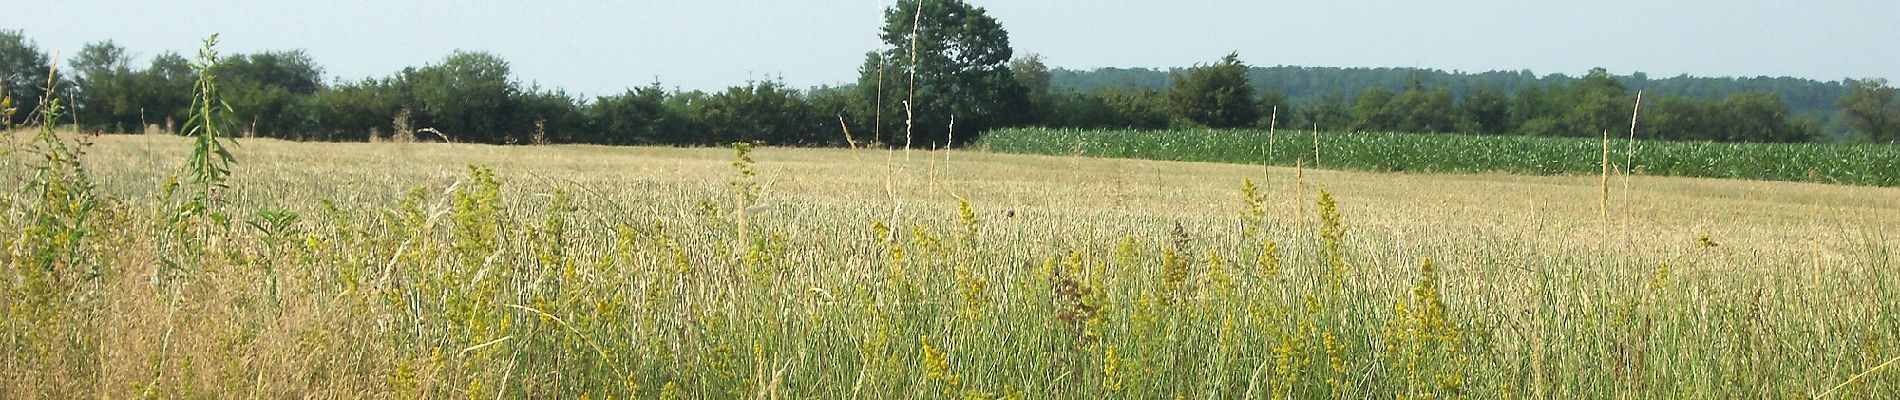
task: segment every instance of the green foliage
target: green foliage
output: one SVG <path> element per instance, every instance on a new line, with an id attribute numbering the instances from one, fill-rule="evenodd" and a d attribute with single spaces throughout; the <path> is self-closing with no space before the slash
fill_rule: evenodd
<path id="1" fill-rule="evenodd" d="M 324 89 L 322 68 L 302 50 L 292 50 L 230 55 L 220 61 L 215 72 L 220 78 L 224 98 L 232 106 L 231 121 L 248 135 L 264 135 L 288 138 L 302 138 L 312 130 L 311 100 L 313 95 Z"/>
<path id="2" fill-rule="evenodd" d="M 814 133 L 835 131 L 835 122 L 827 123 L 797 91 L 789 89 L 781 81 L 767 80 L 729 88 L 692 104 L 689 110 L 691 117 L 704 127 L 706 137 L 698 140 L 723 143 L 756 141 L 779 144 L 818 144 L 835 142 L 821 139 L 832 135 L 818 135 Z M 814 139 L 823 140 L 818 142 L 807 142 Z"/>
<path id="3" fill-rule="evenodd" d="M 1382 88 L 1371 88 L 1360 94 L 1351 109 L 1352 121 L 1351 130 L 1358 131 L 1378 130 L 1385 127 L 1394 127 L 1398 125 L 1400 116 L 1394 114 L 1403 109 L 1392 105 L 1395 95 L 1390 89 Z"/>
<path id="4" fill-rule="evenodd" d="M 1025 118 L 1024 123 L 1033 124 L 1047 124 L 1053 116 L 1057 93 L 1053 90 L 1048 66 L 1044 62 L 1043 57 L 1038 54 L 1029 54 L 1010 61 L 1009 68 L 1016 83 L 1024 88 L 1029 108 L 1023 112 Z"/>
<path id="5" fill-rule="evenodd" d="M 134 130 L 143 129 L 142 115 L 143 99 L 138 95 L 148 89 L 137 86 L 143 83 L 129 67 L 129 58 L 125 53 L 125 49 L 109 41 L 88 43 L 69 63 L 76 74 L 74 85 L 79 89 L 75 95 L 76 108 L 87 116 L 88 123 L 109 128 L 115 132 L 126 132 L 128 127 Z"/>
<path id="6" fill-rule="evenodd" d="M 1709 140 L 1743 142 L 1803 142 L 1835 139 L 1822 133 L 1828 121 L 1814 98 L 1846 92 L 1836 83 L 1764 78 L 1744 81 L 1682 77 L 1654 81 L 1641 74 L 1619 78 L 1598 67 L 1580 78 L 1556 75 L 1540 78 L 1525 72 L 1450 73 L 1416 69 L 1356 69 L 1285 67 L 1249 68 L 1244 75 L 1262 87 L 1255 88 L 1263 112 L 1279 105 L 1281 127 L 1337 130 L 1436 133 L 1500 134 L 1582 137 L 1627 131 L 1635 89 L 1648 90 L 1646 98 L 1676 98 L 1670 105 L 1645 105 L 1645 115 L 1681 119 L 1667 114 L 1712 114 L 1703 125 L 1676 123 L 1638 127 L 1646 137 L 1680 140 Z M 1077 100 L 1059 104 L 1051 115 L 1088 115 L 1081 118 L 1057 118 L 1042 126 L 1068 128 L 1114 128 L 1132 125 L 1100 122 L 1124 116 L 1127 112 L 1090 112 L 1110 91 L 1183 90 L 1165 78 L 1193 71 L 1128 70 L 1110 68 L 1084 72 L 1057 69 L 1051 73 L 1057 91 L 1070 91 Z M 1194 119 L 1178 106 L 1168 114 L 1169 118 Z M 1264 119 L 1253 126 L 1267 127 Z"/>
<path id="7" fill-rule="evenodd" d="M 396 87 L 396 83 L 388 79 L 365 79 L 360 81 L 337 83 L 318 93 L 308 101 L 314 128 L 308 135 L 309 139 L 367 141 L 372 133 L 385 137 L 393 133 L 392 120 L 403 107 L 403 99 Z"/>
<path id="8" fill-rule="evenodd" d="M 444 132 L 452 139 L 494 143 L 520 142 L 526 132 L 508 130 L 511 116 L 517 106 L 517 97 L 521 91 L 518 84 L 511 80 L 509 63 L 497 56 L 483 52 L 458 51 L 437 64 L 416 68 L 405 69 L 400 75 L 400 81 L 414 112 L 415 126 L 432 128 Z"/>
<path id="9" fill-rule="evenodd" d="M 580 142 L 579 138 L 586 137 L 588 128 L 586 117 L 573 97 L 561 90 L 547 90 L 537 87 L 531 87 L 518 96 L 515 110 L 508 129 L 512 132 L 525 132 L 526 136 L 519 139 L 528 144 L 547 144 Z"/>
<path id="10" fill-rule="evenodd" d="M 41 108 L 40 101 L 45 98 L 49 98 L 47 91 L 51 69 L 51 62 L 48 56 L 40 50 L 34 42 L 26 38 L 22 32 L 17 30 L 0 30 L 0 72 L 0 89 L 4 89 L 3 95 L 12 99 L 13 108 L 19 111 L 13 114 L 9 120 L 0 125 L 15 126 L 27 124 L 32 117 L 30 113 Z"/>
<path id="11" fill-rule="evenodd" d="M 1601 139 L 1512 137 L 1434 134 L 1377 133 L 1320 133 L 1327 167 L 1373 171 L 1452 172 L 1502 172 L 1540 174 L 1600 174 Z M 1654 175 L 1820 182 L 1880 186 L 1900 186 L 1900 147 L 1889 145 L 1787 144 L 1638 141 L 1633 154 L 1624 154 L 1626 146 L 1613 146 L 1611 160 L 1634 159 L 1637 165 L 1619 168 Z M 1122 130 L 1059 130 L 1026 128 L 994 131 L 979 144 L 1000 152 L 1061 155 L 1078 154 L 1094 156 L 1189 161 L 1260 163 L 1263 143 L 1273 165 L 1291 166 L 1303 155 L 1312 155 L 1314 139 L 1309 132 L 1281 132 L 1269 143 L 1267 132 L 1256 130 L 1198 130 L 1185 132 Z"/>
<path id="12" fill-rule="evenodd" d="M 1167 70 L 1106 68 L 1092 71 L 1052 70 L 1039 55 L 1010 59 L 1006 32 L 979 8 L 960 3 L 905 2 L 887 11 L 883 37 L 888 47 L 868 57 L 856 84 L 799 91 L 776 80 L 753 82 L 718 92 L 668 91 L 655 84 L 616 95 L 580 100 L 558 89 L 527 87 L 512 79 L 508 62 L 488 53 L 458 52 L 433 65 L 408 69 L 390 76 L 324 84 L 323 69 L 302 50 L 227 55 L 220 60 L 220 85 L 231 108 L 233 132 L 298 140 L 365 140 L 386 135 L 402 110 L 409 109 L 407 129 L 432 129 L 463 142 L 721 145 L 736 140 L 795 145 L 840 144 L 847 129 L 863 142 L 895 143 L 909 127 L 915 146 L 967 141 L 997 126 L 1032 125 L 1056 128 L 1163 128 L 1171 126 L 1268 126 L 1267 116 L 1278 110 L 1277 127 L 1409 132 L 1589 136 L 1625 131 L 1634 90 L 1644 90 L 1653 101 L 1644 110 L 1659 123 L 1639 126 L 1642 136 L 1667 139 L 1763 142 L 1841 141 L 1851 128 L 1867 141 L 1890 135 L 1867 130 L 1893 120 L 1876 84 L 1817 82 L 1791 78 L 1650 78 L 1640 73 L 1620 77 L 1598 68 L 1583 76 L 1536 76 L 1527 71 L 1459 73 L 1410 68 L 1247 67 L 1236 59 L 1193 68 Z M 164 52 L 139 69 L 127 50 L 109 41 L 90 44 L 68 63 L 79 77 L 72 93 L 81 129 L 135 133 L 153 125 L 169 131 L 188 117 L 189 87 L 197 78 L 184 57 Z M 3 86 L 17 109 L 9 124 L 23 122 L 44 89 L 48 59 L 16 30 L 0 34 L 0 64 L 26 73 L 9 74 Z M 918 68 L 909 68 L 914 41 Z M 914 88 L 917 100 L 906 113 Z"/>
<path id="13" fill-rule="evenodd" d="M 616 95 L 597 98 L 585 112 L 593 124 L 593 136 L 589 143 L 620 144 L 694 144 L 699 138 L 690 131 L 692 125 L 681 109 L 669 106 L 670 94 L 655 84 Z"/>
<path id="14" fill-rule="evenodd" d="M 1097 94 L 1109 114 L 1103 123 L 1107 127 L 1141 129 L 1161 129 L 1171 124 L 1172 120 L 1171 106 L 1167 96 L 1162 92 L 1150 90 L 1107 90 Z"/>
<path id="15" fill-rule="evenodd" d="M 1896 89 L 1887 85 L 1886 79 L 1868 79 L 1852 81 L 1850 91 L 1839 99 L 1836 104 L 1841 110 L 1842 117 L 1853 132 L 1872 142 L 1891 142 L 1900 141 L 1900 99 L 1896 99 Z"/>
<path id="16" fill-rule="evenodd" d="M 1463 99 L 1485 90 L 1514 93 L 1536 86 L 1562 86 L 1579 80 L 1582 76 L 1559 74 L 1538 75 L 1528 70 L 1470 72 L 1417 68 L 1311 67 L 1294 66 L 1256 66 L 1249 70 L 1250 81 L 1268 86 L 1255 87 L 1263 95 L 1274 90 L 1284 92 L 1292 102 L 1306 106 L 1318 104 L 1327 96 L 1336 94 L 1349 97 L 1378 86 L 1393 91 L 1405 91 L 1415 81 L 1425 82 L 1427 86 L 1444 86 L 1449 88 L 1455 98 Z M 1755 92 L 1771 93 L 1787 102 L 1795 115 L 1809 116 L 1835 113 L 1835 99 L 1847 93 L 1852 82 L 1815 80 L 1790 77 L 1699 77 L 1684 75 L 1665 78 L 1653 78 L 1639 72 L 1612 77 L 1624 84 L 1628 91 L 1644 90 L 1646 97 L 1680 96 L 1705 101 L 1716 101 L 1736 94 Z M 1087 94 L 1109 88 L 1166 90 L 1171 84 L 1169 75 L 1181 69 L 1117 68 L 1110 67 L 1090 70 L 1051 69 L 1052 86 L 1058 91 L 1072 91 Z"/>
<path id="17" fill-rule="evenodd" d="M 185 135 L 193 137 L 193 144 L 184 168 L 193 189 L 191 196 L 178 212 L 185 215 L 209 217 L 220 226 L 225 218 L 219 208 L 225 201 L 220 192 L 228 187 L 226 182 L 236 161 L 224 144 L 229 139 L 232 125 L 229 119 L 232 110 L 220 94 L 216 73 L 220 61 L 217 49 L 218 35 L 214 34 L 205 40 L 197 62 L 192 65 L 197 74 L 190 114 L 183 127 Z"/>
<path id="18" fill-rule="evenodd" d="M 1027 91 L 1016 79 L 1009 66 L 1012 56 L 1008 35 L 1001 25 L 983 9 L 959 0 L 932 1 L 900 0 L 884 11 L 885 21 L 879 36 L 885 46 L 882 51 L 869 54 L 860 73 L 857 88 L 861 97 L 873 100 L 874 110 L 882 115 L 878 140 L 894 144 L 907 141 L 910 146 L 955 145 L 967 142 L 991 128 L 1010 125 L 1025 120 L 1021 113 L 1028 105 Z"/>
<path id="19" fill-rule="evenodd" d="M 1509 97 L 1503 92 L 1487 88 L 1480 88 L 1467 95 L 1458 105 L 1458 127 L 1453 131 L 1460 132 L 1482 134 L 1503 134 L 1509 132 Z"/>
<path id="20" fill-rule="evenodd" d="M 166 52 L 155 56 L 144 70 L 135 72 L 136 87 L 143 91 L 138 95 L 142 118 L 141 122 L 150 125 L 157 125 L 167 132 L 175 132 L 188 117 L 190 106 L 192 102 L 192 87 L 197 79 L 196 73 L 191 66 L 191 62 L 185 56 L 172 52 Z"/>
<path id="21" fill-rule="evenodd" d="M 49 96 L 34 102 L 39 108 L 31 114 L 40 119 L 38 132 L 24 148 L 37 162 L 28 162 L 28 174 L 19 177 L 9 170 L 1 178 L 23 178 L 18 189 L 0 193 L 0 231 L 10 232 L 0 238 L 0 323 L 10 344 L 0 351 L 0 363 L 36 365 L 32 380 L 15 378 L 49 395 L 81 390 L 74 382 L 97 380 L 103 366 L 88 360 L 86 354 L 98 351 L 99 329 L 93 321 L 109 300 L 100 285 L 116 272 L 106 260 L 106 240 L 115 232 L 109 202 L 96 192 L 97 187 L 81 161 L 83 143 L 70 144 L 59 135 L 60 120 L 66 111 L 60 99 Z M 10 137 L 0 157 L 15 157 L 14 143 Z"/>
<path id="22" fill-rule="evenodd" d="M 1248 80 L 1247 73 L 1248 67 L 1238 59 L 1238 53 L 1231 53 L 1214 64 L 1197 66 L 1184 73 L 1173 73 L 1174 86 L 1167 94 L 1178 117 L 1198 125 L 1215 128 L 1233 128 L 1253 125 L 1260 117 L 1260 109 L 1255 98 L 1254 87 Z"/>

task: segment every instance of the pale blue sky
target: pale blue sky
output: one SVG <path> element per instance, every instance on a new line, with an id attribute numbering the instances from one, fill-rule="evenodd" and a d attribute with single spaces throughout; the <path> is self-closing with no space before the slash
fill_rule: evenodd
<path id="1" fill-rule="evenodd" d="M 1620 74 L 1643 70 L 1653 76 L 1793 76 L 1829 80 L 1853 77 L 1900 77 L 1900 2 L 1860 0 L 1801 2 L 1777 0 L 1447 1 L 1270 1 L 970 0 L 1004 23 L 1018 54 L 1041 53 L 1051 65 L 1072 68 L 1184 66 L 1213 60 L 1235 49 L 1251 64 L 1357 67 L 1416 67 L 1472 71 L 1501 69 L 1576 74 L 1598 65 Z M 875 34 L 885 0 L 521 1 L 361 1 L 189 0 L 151 1 L 61 0 L 8 4 L 0 29 L 21 29 L 43 49 L 69 59 L 85 42 L 114 39 L 143 61 L 165 49 L 190 54 L 209 33 L 222 32 L 226 52 L 304 48 L 334 77 L 384 76 L 405 67 L 435 62 L 456 49 L 491 51 L 510 60 L 519 79 L 590 95 L 610 94 L 658 80 L 667 86 L 710 90 L 776 75 L 795 87 L 852 82 L 865 53 L 878 46 Z"/>

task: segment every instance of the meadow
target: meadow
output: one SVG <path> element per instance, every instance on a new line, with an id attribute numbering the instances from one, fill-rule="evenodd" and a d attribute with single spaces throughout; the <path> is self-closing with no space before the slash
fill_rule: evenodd
<path id="1" fill-rule="evenodd" d="M 1508 172 L 1526 174 L 1600 175 L 1605 144 L 1601 138 L 1575 138 L 1372 132 L 1320 132 L 1301 130 L 1092 130 L 1017 128 L 985 133 L 980 145 L 997 152 L 1263 164 L 1282 166 L 1308 165 L 1326 168 L 1389 172 Z M 1627 132 L 1610 132 L 1609 155 L 1614 167 L 1640 168 L 1636 174 L 1809 182 L 1900 187 L 1900 146 L 1872 144 L 1774 143 L 1742 143 L 1630 140 Z"/>
<path id="2" fill-rule="evenodd" d="M 1890 397 L 1900 394 L 1900 278 L 1891 253 L 1900 216 L 1900 188 L 1620 174 L 1432 173 L 1408 163 L 1401 174 L 1229 164 L 1008 154 L 969 150 L 501 146 L 431 143 L 305 143 L 243 138 L 228 148 L 235 160 L 223 185 L 196 185 L 192 139 L 165 135 L 79 136 L 28 131 L 1 137 L 0 172 L 0 398 L 985 398 L 1627 398 Z M 1323 168 L 1351 168 L 1353 156 L 1324 156 Z M 1594 166 L 1596 154 L 1561 163 Z M 994 151 L 1024 151 L 985 139 Z M 1647 152 L 1634 161 L 1660 170 Z"/>

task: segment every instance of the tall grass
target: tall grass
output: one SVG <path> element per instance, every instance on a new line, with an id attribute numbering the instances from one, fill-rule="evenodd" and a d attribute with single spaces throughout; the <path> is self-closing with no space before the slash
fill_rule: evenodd
<path id="1" fill-rule="evenodd" d="M 9 236 L 4 260 L 7 314 L 1 391 L 9 398 L 258 396 L 481 397 L 1233 398 L 1672 397 L 1709 398 L 1813 396 L 1891 359 L 1900 347 L 1900 309 L 1887 241 L 1869 231 L 1863 253 L 1817 261 L 1814 281 L 1777 273 L 1774 258 L 1750 265 L 1708 265 L 1726 245 L 1658 259 L 1599 259 L 1522 247 L 1444 248 L 1361 229 L 1353 217 L 1372 205 L 1343 202 L 1324 189 L 1308 200 L 1307 230 L 1258 208 L 1269 197 L 1293 195 L 1236 182 L 1233 215 L 1150 226 L 1067 227 L 1036 213 L 1006 217 L 980 203 L 947 199 L 933 212 L 921 207 L 900 226 L 881 224 L 878 210 L 814 209 L 787 215 L 743 213 L 752 179 L 775 179 L 751 165 L 772 163 L 756 149 L 740 153 L 731 183 L 620 198 L 559 182 L 511 182 L 503 170 L 475 166 L 392 199 L 351 204 L 271 195 L 289 188 L 248 188 L 265 201 L 233 202 L 231 214 L 250 216 L 242 226 L 216 230 L 206 243 L 180 234 L 155 198 L 101 202 L 97 229 L 63 252 L 35 251 L 62 243 L 57 235 Z M 7 232 L 43 232 L 36 211 L 52 200 L 16 190 L 7 196 Z M 1880 397 L 1900 391 L 1900 375 L 1875 371 L 1842 388 L 1840 394 Z M 32 289 L 33 276 L 55 276 L 66 285 Z M 16 185 L 39 179 L 11 173 Z"/>
<path id="2" fill-rule="evenodd" d="M 44 121 L 30 142 L 9 142 L 0 181 L 0 307 L 0 398 L 374 397 L 379 398 L 1330 398 L 1891 397 L 1900 392 L 1900 374 L 1881 369 L 1900 352 L 1900 304 L 1886 227 L 1874 226 L 1828 238 L 1854 251 L 1809 251 L 1797 245 L 1745 248 L 1708 238 L 1652 253 L 1583 251 L 1531 239 L 1455 241 L 1456 232 L 1406 236 L 1357 219 L 1380 206 L 1344 200 L 1323 177 L 1231 182 L 1230 199 L 1197 211 L 1029 208 L 898 184 L 919 178 L 909 161 L 887 156 L 888 175 L 787 199 L 766 187 L 786 179 L 841 180 L 878 166 L 861 162 L 833 175 L 801 176 L 782 157 L 805 152 L 744 145 L 686 166 L 643 160 L 614 169 L 571 163 L 520 164 L 522 158 L 623 160 L 639 149 L 561 148 L 549 152 L 449 144 L 398 149 L 401 159 L 365 167 L 351 157 L 377 148 L 328 143 L 322 155 L 281 142 L 249 141 L 232 153 L 207 129 L 191 140 L 126 136 L 116 159 L 92 156 L 57 129 L 58 101 L 48 101 Z M 1030 202 L 1096 196 L 1097 183 L 1074 177 Z M 214 179 L 193 180 L 180 200 L 178 177 L 140 163 L 177 162 Z M 932 183 L 968 190 L 997 175 L 942 174 L 931 168 Z M 323 163 L 259 162 L 273 152 L 336 159 Z M 1366 157 L 1331 144 L 1325 166 Z M 445 160 L 466 168 L 417 172 Z"/>
<path id="3" fill-rule="evenodd" d="M 1271 135 L 1262 130 L 1062 130 L 1025 128 L 988 131 L 976 145 L 997 152 L 1132 158 L 1160 160 L 1249 163 L 1290 166 L 1303 158 L 1315 163 L 1318 150 L 1324 150 L 1324 168 L 1378 171 L 1442 172 L 1498 172 L 1540 174 L 1593 174 L 1603 167 L 1596 156 L 1601 144 L 1588 138 L 1556 138 L 1438 134 L 1375 133 L 1281 132 Z M 1641 141 L 1621 151 L 1622 158 L 1636 160 L 1637 166 L 1620 166 L 1653 175 L 1813 182 L 1879 186 L 1900 186 L 1900 147 L 1890 145 L 1782 144 Z"/>

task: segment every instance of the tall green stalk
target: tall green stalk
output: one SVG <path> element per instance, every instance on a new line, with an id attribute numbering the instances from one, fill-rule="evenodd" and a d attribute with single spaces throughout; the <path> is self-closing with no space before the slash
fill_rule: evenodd
<path id="1" fill-rule="evenodd" d="M 216 206 L 224 202 L 219 192 L 228 187 L 226 182 L 230 174 L 231 166 L 237 162 L 222 142 L 229 136 L 231 107 L 223 101 L 219 94 L 215 76 L 219 66 L 219 54 L 216 48 L 218 35 L 214 34 L 204 40 L 204 47 L 199 51 L 198 60 L 191 65 L 198 77 L 194 86 L 193 103 L 184 127 L 186 135 L 193 137 L 192 151 L 185 166 L 194 192 L 182 213 L 190 215 L 202 214 L 211 216 L 216 221 L 223 219 L 222 214 L 215 210 Z"/>

